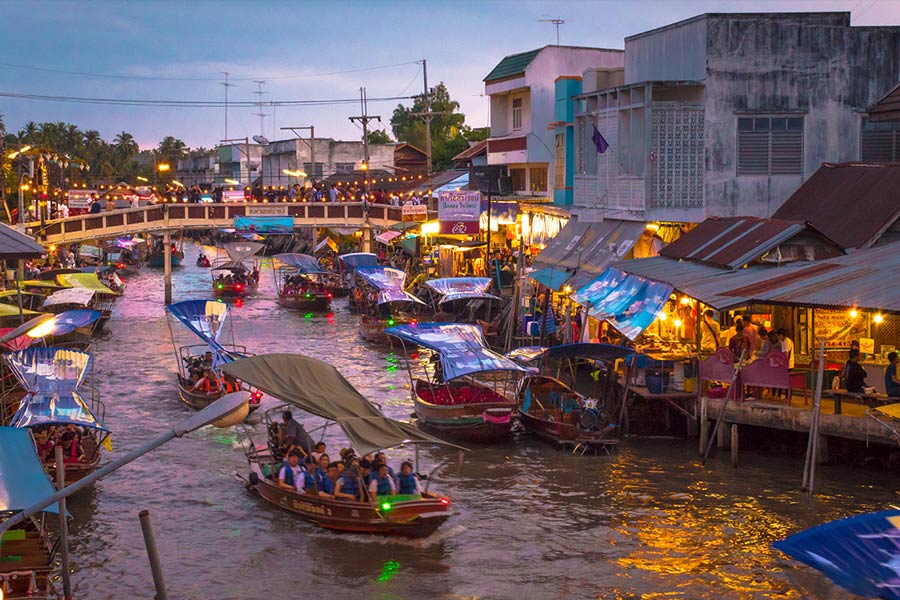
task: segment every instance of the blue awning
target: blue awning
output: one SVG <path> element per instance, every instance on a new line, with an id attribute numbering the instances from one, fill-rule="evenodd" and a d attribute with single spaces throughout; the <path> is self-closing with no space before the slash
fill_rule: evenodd
<path id="1" fill-rule="evenodd" d="M 56 492 L 37 454 L 30 433 L 24 430 L 10 427 L 0 427 L 0 513 L 18 512 L 26 509 L 43 499 Z M 58 514 L 57 503 L 44 508 L 44 512 Z"/>
<path id="2" fill-rule="evenodd" d="M 46 347 L 32 347 L 5 355 L 5 359 L 19 382 L 28 393 L 60 393 L 67 394 L 75 390 L 83 381 L 87 374 L 91 361 L 91 355 L 86 352 L 66 348 Z"/>
<path id="3" fill-rule="evenodd" d="M 503 300 L 487 291 L 491 284 L 491 279 L 484 277 L 454 277 L 452 278 L 443 278 L 426 281 L 426 285 L 442 297 L 438 304 L 466 299 L 480 299 Z"/>
<path id="4" fill-rule="evenodd" d="M 590 283 L 576 292 L 572 297 L 577 302 L 588 307 L 590 315 L 596 318 L 608 320 L 612 325 L 630 339 L 634 339 L 650 325 L 665 305 L 674 289 L 670 285 L 634 275 L 630 275 L 613 267 L 609 267 L 606 271 Z"/>
<path id="5" fill-rule="evenodd" d="M 573 272 L 563 269 L 551 267 L 544 267 L 530 274 L 530 277 L 539 283 L 554 290 L 560 290 L 567 280 L 572 276 Z"/>
<path id="6" fill-rule="evenodd" d="M 378 304 L 401 301 L 425 304 L 421 300 L 403 289 L 406 277 L 406 272 L 390 267 L 378 266 L 357 267 L 356 274 L 363 278 L 367 283 L 378 290 Z"/>
<path id="7" fill-rule="evenodd" d="M 396 326 L 385 330 L 385 333 L 407 342 L 438 352 L 444 377 L 447 381 L 467 375 L 483 372 L 510 371 L 525 373 L 532 373 L 531 369 L 526 368 L 510 359 L 489 350 L 481 328 L 476 325 L 452 323 L 418 323 Z"/>
<path id="8" fill-rule="evenodd" d="M 13 427 L 22 428 L 46 425 L 65 425 L 70 424 L 107 431 L 105 427 L 76 390 L 63 392 L 44 392 L 26 395 L 10 423 Z"/>
<path id="9" fill-rule="evenodd" d="M 306 254 L 296 253 L 277 254 L 274 258 L 284 265 L 292 268 L 303 274 L 326 274 L 329 272 L 322 269 L 318 261 L 315 257 Z"/>
<path id="10" fill-rule="evenodd" d="M 339 258 L 345 267 L 351 270 L 355 269 L 359 267 L 376 266 L 378 263 L 377 254 L 359 252 L 340 255 Z"/>

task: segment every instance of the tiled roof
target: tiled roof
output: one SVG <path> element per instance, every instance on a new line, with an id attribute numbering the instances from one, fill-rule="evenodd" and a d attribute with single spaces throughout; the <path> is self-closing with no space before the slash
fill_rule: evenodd
<path id="1" fill-rule="evenodd" d="M 485 83 L 519 75 L 523 73 L 528 66 L 541 51 L 543 48 L 507 56 L 503 58 L 483 80 Z"/>

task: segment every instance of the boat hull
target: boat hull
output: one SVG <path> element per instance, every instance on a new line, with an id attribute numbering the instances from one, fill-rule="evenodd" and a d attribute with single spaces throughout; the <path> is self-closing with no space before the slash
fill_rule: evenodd
<path id="1" fill-rule="evenodd" d="M 179 394 L 181 400 L 186 404 L 194 409 L 201 410 L 213 402 L 227 394 L 224 390 L 216 394 L 209 394 L 193 392 L 187 384 L 179 376 L 178 380 Z M 260 407 L 260 398 L 252 396 L 249 402 L 249 413 L 252 413 Z M 241 388 L 245 391 L 249 391 L 245 386 Z"/>
<path id="2" fill-rule="evenodd" d="M 164 254 L 152 254 L 148 257 L 147 262 L 148 266 L 155 268 L 164 268 L 165 264 L 165 258 Z M 184 257 L 183 253 L 177 252 L 171 253 L 170 262 L 173 267 L 181 265 Z"/>
<path id="3" fill-rule="evenodd" d="M 512 434 L 514 407 L 509 401 L 481 402 L 464 404 L 442 405 L 429 402 L 419 393 L 421 382 L 419 382 L 414 400 L 414 408 L 419 426 L 424 428 L 440 436 L 462 441 L 481 443 L 491 443 L 509 440 Z"/>
<path id="4" fill-rule="evenodd" d="M 324 312 L 330 310 L 331 306 L 331 297 L 326 294 L 318 294 L 312 295 L 309 299 L 302 294 L 283 294 L 279 296 L 279 302 L 283 307 L 293 310 L 319 312 Z"/>

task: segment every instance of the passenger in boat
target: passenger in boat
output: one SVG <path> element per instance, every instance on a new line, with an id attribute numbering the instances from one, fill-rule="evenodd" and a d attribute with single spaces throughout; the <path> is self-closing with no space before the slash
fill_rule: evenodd
<path id="1" fill-rule="evenodd" d="M 70 431 L 66 431 L 63 435 L 60 442 L 63 448 L 64 462 L 69 463 L 76 463 L 84 460 L 84 452 L 76 435 Z"/>
<path id="2" fill-rule="evenodd" d="M 398 477 L 398 490 L 399 494 L 410 495 L 417 495 L 422 493 L 421 486 L 418 476 L 413 471 L 413 467 L 412 463 L 408 461 L 404 461 L 401 465 L 401 471 Z"/>
<path id="3" fill-rule="evenodd" d="M 320 457 L 326 453 L 326 444 L 320 440 L 315 446 L 314 450 L 311 454 L 312 457 L 317 463 Z"/>
<path id="4" fill-rule="evenodd" d="M 340 500 L 361 501 L 364 488 L 360 487 L 359 472 L 356 467 L 348 467 L 336 481 L 334 494 L 335 498 Z"/>
<path id="5" fill-rule="evenodd" d="M 358 467 L 360 472 L 360 476 L 363 483 L 367 488 L 372 479 L 372 471 L 373 465 L 371 461 L 364 458 L 359 461 Z"/>
<path id="6" fill-rule="evenodd" d="M 221 389 L 219 380 L 211 369 L 205 369 L 202 377 L 195 383 L 191 389 L 191 391 L 195 391 L 209 395 L 214 395 L 220 393 Z"/>
<path id="7" fill-rule="evenodd" d="M 295 490 L 302 493 L 305 491 L 305 481 L 304 470 L 300 465 L 301 457 L 299 452 L 295 450 L 288 454 L 287 462 L 283 465 L 278 475 L 278 486 L 285 489 Z"/>
<path id="8" fill-rule="evenodd" d="M 386 465 L 389 473 L 392 478 L 394 478 L 395 474 L 392 468 L 388 465 L 388 461 L 385 452 L 378 452 L 375 456 L 375 463 L 382 463 Z"/>
<path id="9" fill-rule="evenodd" d="M 374 466 L 374 473 L 369 484 L 368 489 L 371 498 L 375 500 L 379 497 L 394 495 L 397 493 L 397 487 L 393 477 L 388 474 L 388 466 L 384 463 L 376 463 Z"/>
<path id="10" fill-rule="evenodd" d="M 46 462 L 51 459 L 54 451 L 54 440 L 49 429 L 44 427 L 39 428 L 35 428 L 34 431 L 36 445 L 36 449 L 39 457 L 42 462 Z"/>
<path id="11" fill-rule="evenodd" d="M 314 473 L 317 467 L 317 463 L 311 456 L 307 456 L 304 460 L 303 465 L 304 483 L 304 487 L 307 492 L 308 493 L 316 490 L 316 483 Z"/>
<path id="12" fill-rule="evenodd" d="M 202 366 L 207 367 L 207 368 L 212 367 L 213 361 L 213 355 L 212 351 L 206 351 L 203 356 L 202 362 Z"/>
<path id="13" fill-rule="evenodd" d="M 313 441 L 302 425 L 294 419 L 291 411 L 284 411 L 282 416 L 283 422 L 279 429 L 279 444 L 284 452 L 288 452 L 294 449 L 299 449 L 303 457 L 309 455 L 313 445 Z"/>
<path id="14" fill-rule="evenodd" d="M 322 454 L 318 462 L 318 467 L 314 470 L 314 475 L 316 487 L 320 496 L 325 497 L 333 497 L 333 493 L 334 485 L 332 479 L 329 478 L 328 473 L 328 468 L 330 464 L 329 458 L 327 454 Z"/>

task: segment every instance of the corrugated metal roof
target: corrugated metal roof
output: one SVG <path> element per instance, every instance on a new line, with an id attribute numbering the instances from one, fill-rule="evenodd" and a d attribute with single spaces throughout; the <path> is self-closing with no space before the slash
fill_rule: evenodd
<path id="1" fill-rule="evenodd" d="M 900 218 L 900 202 L 897 197 L 900 186 L 900 164 L 824 163 L 772 216 L 777 219 L 804 220 L 846 249 L 859 249 L 871 247 L 888 228 Z"/>
<path id="2" fill-rule="evenodd" d="M 803 221 L 793 221 L 747 217 L 715 218 L 708 219 L 664 248 L 659 254 L 669 258 L 689 260 L 735 269 L 740 268 L 761 257 L 769 251 L 803 231 L 807 227 Z"/>
<path id="3" fill-rule="evenodd" d="M 868 114 L 871 121 L 900 121 L 900 84 L 898 84 L 870 107 Z"/>
<path id="4" fill-rule="evenodd" d="M 487 150 L 487 141 L 483 140 L 475 143 L 452 158 L 453 161 L 467 161 L 482 154 L 486 154 Z"/>
<path id="5" fill-rule="evenodd" d="M 615 267 L 627 273 L 666 283 L 685 294 L 706 301 L 703 297 L 696 295 L 698 285 L 708 281 L 719 279 L 735 272 L 724 268 L 687 261 L 658 256 L 657 257 L 624 261 L 614 264 Z M 710 305 L 718 307 L 710 302 Z"/>
<path id="6" fill-rule="evenodd" d="M 541 51 L 543 48 L 507 56 L 503 58 L 483 80 L 485 83 L 519 75 L 523 73 L 528 66 Z"/>
<path id="7" fill-rule="evenodd" d="M 15 259 L 38 258 L 48 252 L 31 237 L 16 230 L 6 225 L 0 224 L 0 259 Z"/>

